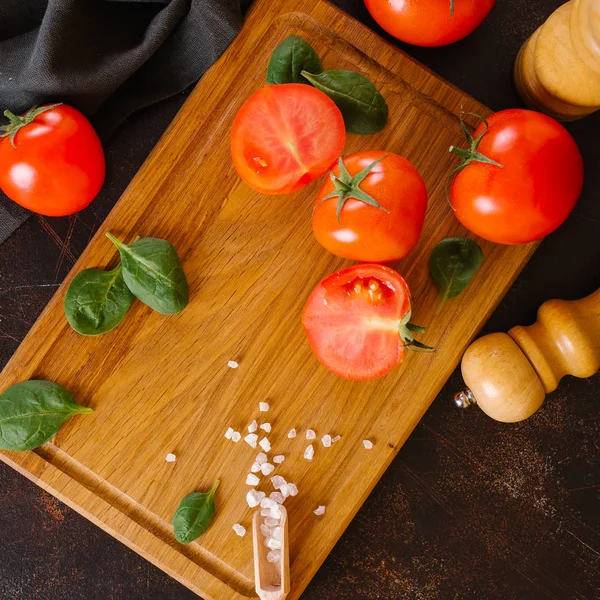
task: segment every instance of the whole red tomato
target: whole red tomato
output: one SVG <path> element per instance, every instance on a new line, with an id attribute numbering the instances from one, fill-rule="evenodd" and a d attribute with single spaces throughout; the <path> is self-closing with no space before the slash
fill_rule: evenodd
<path id="1" fill-rule="evenodd" d="M 402 361 L 406 347 L 416 346 L 422 349 L 429 348 L 414 340 L 413 331 L 424 332 L 423 328 L 411 324 L 411 297 L 407 283 L 397 272 L 386 266 L 375 264 L 360 264 L 338 271 L 320 282 L 309 297 L 303 313 L 303 323 L 311 348 L 318 359 L 328 370 L 347 379 L 358 380 L 374 379 L 386 374 Z"/>
<path id="2" fill-rule="evenodd" d="M 575 206 L 583 187 L 583 161 L 576 143 L 566 129 L 552 118 L 537 112 L 521 109 L 508 109 L 496 113 L 478 127 L 473 137 L 469 136 L 470 148 L 466 150 L 452 148 L 463 160 L 451 185 L 450 200 L 456 216 L 465 227 L 477 235 L 492 242 L 507 244 L 527 243 L 541 238 L 560 226 Z"/>
<path id="3" fill-rule="evenodd" d="M 342 114 L 333 101 L 326 94 L 307 84 L 291 84 L 269 85 L 256 91 L 241 107 L 234 120 L 231 139 L 231 149 L 234 165 L 241 178 L 253 189 L 266 194 L 285 194 L 301 188 L 322 175 L 329 169 L 342 152 L 346 137 Z"/>
<path id="4" fill-rule="evenodd" d="M 6 111 L 11 124 L 3 126 L 0 143 L 0 188 L 12 200 L 31 211 L 48 216 L 62 216 L 74 213 L 86 207 L 97 195 L 103 183 L 105 175 L 105 162 L 103 150 L 98 136 L 85 116 L 74 108 L 64 104 L 57 104 L 33 109 L 20 117 Z"/>
<path id="5" fill-rule="evenodd" d="M 481 24 L 493 6 L 496 0 L 365 0 L 365 4 L 373 17 L 383 29 L 398 39 L 411 44 L 421 46 L 439 46 L 448 44 L 458 41 L 471 33 Z"/>
<path id="6" fill-rule="evenodd" d="M 352 260 L 368 262 L 387 262 L 402 259 L 416 245 L 423 226 L 427 204 L 427 192 L 423 181 L 415 167 L 408 160 L 396 154 L 370 150 L 353 153 L 339 160 L 317 197 L 313 214 L 313 230 L 316 238 L 327 250 L 339 256 Z"/>

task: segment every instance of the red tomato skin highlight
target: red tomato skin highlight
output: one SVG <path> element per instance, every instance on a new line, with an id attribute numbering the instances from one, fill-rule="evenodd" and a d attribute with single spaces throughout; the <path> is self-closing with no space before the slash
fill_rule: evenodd
<path id="1" fill-rule="evenodd" d="M 376 150 L 367 150 L 351 154 L 343 158 L 344 164 L 350 174 L 354 175 L 378 159 L 385 157 L 364 179 L 359 188 L 379 203 L 387 212 L 356 199 L 351 198 L 345 202 L 339 223 L 336 216 L 337 197 L 321 200 L 334 190 L 334 183 L 328 178 L 316 199 L 313 214 L 313 231 L 317 240 L 330 252 L 346 259 L 365 262 L 391 262 L 404 258 L 417 243 L 423 227 L 427 205 L 427 192 L 424 182 L 415 167 L 406 159 L 394 153 Z M 337 164 L 331 171 L 337 178 L 341 172 Z"/>
<path id="2" fill-rule="evenodd" d="M 410 310 L 410 291 L 404 279 L 391 268 L 376 264 L 361 264 L 344 269 L 327 277 L 318 284 L 309 297 L 303 313 L 303 323 L 311 349 L 323 366 L 338 376 L 357 381 L 375 379 L 385 375 L 402 362 L 405 348 L 398 330 L 399 323 Z M 367 281 L 374 279 L 383 284 L 384 302 L 372 302 L 366 294 L 353 294 L 348 285 L 360 279 Z"/>
<path id="3" fill-rule="evenodd" d="M 101 143 L 94 129 L 85 116 L 74 108 L 63 103 L 36 116 L 33 122 L 20 129 L 15 135 L 15 148 L 7 136 L 0 141 L 0 188 L 9 198 L 29 210 L 47 216 L 65 216 L 80 211 L 91 203 L 101 189 L 105 176 L 105 159 Z"/>
<path id="4" fill-rule="evenodd" d="M 234 165 L 241 179 L 252 188 L 264 194 L 286 194 L 300 189 L 326 173 L 342 152 L 346 138 L 345 126 L 341 113 L 333 101 L 323 92 L 305 84 L 266 85 L 258 90 L 241 106 L 234 120 L 231 138 L 231 152 Z"/>
<path id="5" fill-rule="evenodd" d="M 478 162 L 473 162 L 457 174 L 451 185 L 450 198 L 456 216 L 465 227 L 480 237 L 496 243 L 507 244 L 527 243 L 538 240 L 553 231 L 563 223 L 575 206 L 583 188 L 583 159 L 575 141 L 565 128 L 552 118 L 537 112 L 521 109 L 507 109 L 494 114 L 488 120 L 489 128 L 481 140 L 478 151 L 501 164 L 504 168 Z M 485 128 L 483 124 L 475 131 L 474 138 Z"/>
<path id="6" fill-rule="evenodd" d="M 365 0 L 366 7 L 380 26 L 394 37 L 413 45 L 430 47 L 451 44 L 465 37 L 474 31 L 482 22 L 494 6 L 495 0 L 455 0 L 454 7 L 454 16 L 450 15 L 450 0 Z"/>

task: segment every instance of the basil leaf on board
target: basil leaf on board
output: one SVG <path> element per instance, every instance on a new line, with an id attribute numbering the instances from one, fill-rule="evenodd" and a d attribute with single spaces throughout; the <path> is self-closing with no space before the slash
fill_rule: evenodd
<path id="1" fill-rule="evenodd" d="M 26 451 L 39 447 L 51 439 L 65 422 L 73 415 L 91 413 L 93 409 L 77 405 L 71 395 L 65 388 L 51 381 L 39 380 L 29 380 L 11 386 L 0 395 L 0 449 L 12 451 Z"/>
<path id="2" fill-rule="evenodd" d="M 121 257 L 123 278 L 130 291 L 141 301 L 156 311 L 163 314 L 172 314 L 180 312 L 188 304 L 189 298 L 188 284 L 182 267 L 175 249 L 168 241 L 155 238 L 142 238 L 129 245 L 124 244 L 107 231 L 106 236 L 113 242 L 118 249 Z"/>
<path id="3" fill-rule="evenodd" d="M 314 73 L 320 73 L 322 70 L 321 62 L 317 54 L 310 44 L 301 38 L 295 36 L 291 36 L 279 44 L 273 53 L 268 64 L 266 81 L 269 84 L 301 83 L 308 84 L 308 81 L 300 74 L 304 70 Z"/>
<path id="4" fill-rule="evenodd" d="M 172 520 L 175 538 L 181 543 L 186 544 L 190 543 L 195 540 L 207 530 L 214 519 L 215 511 L 214 496 L 221 481 L 217 480 L 210 491 L 206 493 L 194 492 L 186 496 L 182 499 L 178 508 L 174 515 Z"/>
<path id="5" fill-rule="evenodd" d="M 440 241 L 432 251 L 429 261 L 429 268 L 432 278 L 443 296 L 436 312 L 436 315 L 448 299 L 458 296 L 466 287 L 483 261 L 484 257 L 482 250 L 476 242 L 470 239 L 462 237 L 452 237 Z"/>
<path id="6" fill-rule="evenodd" d="M 384 98 L 371 82 L 357 72 L 341 70 L 330 70 L 317 74 L 312 74 L 304 70 L 301 74 L 317 88 L 329 96 L 336 104 L 342 113 L 347 131 L 356 134 L 373 134 L 384 128 L 388 118 L 388 107 Z"/>
<path id="7" fill-rule="evenodd" d="M 77 274 L 71 283 L 65 296 L 64 307 L 65 316 L 73 329 L 80 334 L 92 336 L 102 334 L 114 328 L 121 322 L 135 298 L 124 282 L 121 264 L 114 269 L 109 271 L 97 269 L 86 269 Z"/>

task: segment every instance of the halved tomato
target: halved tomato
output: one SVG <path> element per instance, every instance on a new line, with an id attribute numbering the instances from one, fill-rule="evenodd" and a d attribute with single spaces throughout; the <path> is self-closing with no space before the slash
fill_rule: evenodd
<path id="1" fill-rule="evenodd" d="M 360 264 L 339 271 L 321 281 L 310 295 L 303 313 L 303 323 L 311 348 L 318 359 L 327 369 L 344 378 L 355 380 L 365 380 L 377 378 L 386 374 L 402 361 L 405 348 L 409 346 L 427 347 L 414 339 L 413 332 L 424 332 L 423 328 L 409 324 L 411 313 L 411 296 L 407 283 L 396 271 L 386 266 L 374 264 Z"/>
<path id="2" fill-rule="evenodd" d="M 285 194 L 301 188 L 326 173 L 343 151 L 346 136 L 343 118 L 335 103 L 324 93 L 308 85 L 300 84 L 267 85 L 258 90 L 244 103 L 235 117 L 231 139 L 231 149 L 234 165 L 241 178 L 253 189 L 266 194 Z"/>

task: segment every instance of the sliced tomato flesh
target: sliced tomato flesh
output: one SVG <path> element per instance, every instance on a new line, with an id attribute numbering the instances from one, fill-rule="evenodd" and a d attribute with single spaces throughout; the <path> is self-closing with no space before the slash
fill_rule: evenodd
<path id="1" fill-rule="evenodd" d="M 303 323 L 312 349 L 318 359 L 327 369 L 345 378 L 356 380 L 372 379 L 383 376 L 402 361 L 405 344 L 400 335 L 401 324 L 411 310 L 410 292 L 405 281 L 396 271 L 381 265 L 357 265 L 338 272 L 324 279 L 311 294 L 304 310 Z"/>

